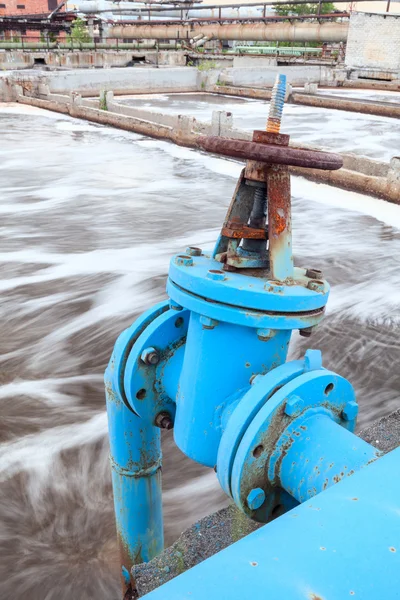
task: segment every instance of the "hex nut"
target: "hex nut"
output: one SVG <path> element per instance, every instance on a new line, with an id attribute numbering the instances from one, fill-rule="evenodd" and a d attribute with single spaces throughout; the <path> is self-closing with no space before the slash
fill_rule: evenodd
<path id="1" fill-rule="evenodd" d="M 311 268 L 306 270 L 306 277 L 310 278 L 311 279 L 323 279 L 323 275 L 322 271 L 318 269 Z"/>
<path id="2" fill-rule="evenodd" d="M 265 328 L 259 328 L 261 329 L 257 329 L 257 336 L 260 341 L 267 341 L 272 338 L 276 334 L 276 330 Z"/>
<path id="3" fill-rule="evenodd" d="M 308 328 L 300 329 L 299 331 L 299 335 L 303 337 L 310 337 L 312 333 L 314 328 L 312 327 L 306 327 Z"/>
<path id="4" fill-rule="evenodd" d="M 211 330 L 215 328 L 218 324 L 220 322 L 216 320 L 203 315 L 201 315 L 200 318 L 200 323 L 202 324 L 202 328 L 205 329 Z"/>
<path id="5" fill-rule="evenodd" d="M 261 507 L 265 500 L 265 492 L 260 488 L 253 488 L 249 493 L 246 500 L 248 506 L 250 510 L 256 510 Z"/>
<path id="6" fill-rule="evenodd" d="M 170 414 L 165 411 L 161 411 L 163 412 L 158 413 L 155 418 L 155 425 L 160 428 L 169 430 L 173 428 L 173 421 Z"/>
<path id="7" fill-rule="evenodd" d="M 350 402 L 347 402 L 342 412 L 342 416 L 344 420 L 349 421 L 353 420 L 357 417 L 359 408 L 357 402 L 353 401 L 348 401 Z"/>
<path id="8" fill-rule="evenodd" d="M 141 359 L 145 364 L 150 365 L 155 365 L 159 363 L 160 359 L 159 355 L 155 348 L 151 347 L 144 349 L 141 355 Z"/>
<path id="9" fill-rule="evenodd" d="M 171 299 L 169 301 L 169 305 L 171 309 L 176 311 L 180 311 L 184 308 L 183 307 Z"/>
<path id="10" fill-rule="evenodd" d="M 221 281 L 225 280 L 226 277 L 225 273 L 221 270 L 216 270 L 212 269 L 214 270 L 209 270 L 206 276 L 209 279 L 217 281 Z"/>
<path id="11" fill-rule="evenodd" d="M 307 349 L 304 356 L 304 372 L 308 372 L 322 368 L 322 354 L 320 350 L 312 349 Z"/>
<path id="12" fill-rule="evenodd" d="M 187 247 L 185 251 L 185 254 L 191 256 L 201 256 L 202 254 L 202 249 L 197 247 Z"/>
<path id="13" fill-rule="evenodd" d="M 193 259 L 191 256 L 187 255 L 179 255 L 175 257 L 175 263 L 179 266 L 192 266 L 193 264 Z"/>
<path id="14" fill-rule="evenodd" d="M 302 410 L 304 405 L 303 400 L 299 397 L 295 395 L 291 395 L 287 400 L 285 407 L 285 414 L 288 416 L 293 416 L 298 413 Z"/>
<path id="15" fill-rule="evenodd" d="M 268 281 L 264 286 L 266 290 L 272 293 L 281 293 L 284 291 L 285 287 L 284 285 L 278 282 L 274 281 Z"/>
<path id="16" fill-rule="evenodd" d="M 308 282 L 307 287 L 309 289 L 316 292 L 324 292 L 325 288 L 325 283 L 321 280 L 313 279 Z"/>

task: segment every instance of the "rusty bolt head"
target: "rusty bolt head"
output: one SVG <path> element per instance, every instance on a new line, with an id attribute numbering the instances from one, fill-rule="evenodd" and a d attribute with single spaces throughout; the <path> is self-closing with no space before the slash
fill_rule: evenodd
<path id="1" fill-rule="evenodd" d="M 180 311 L 184 308 L 183 307 L 171 299 L 169 301 L 169 305 L 172 310 Z"/>
<path id="2" fill-rule="evenodd" d="M 187 247 L 185 251 L 186 254 L 190 256 L 201 256 L 202 252 L 202 249 L 197 247 Z"/>
<path id="3" fill-rule="evenodd" d="M 169 430 L 173 428 L 173 421 L 170 414 L 166 411 L 162 411 L 156 415 L 155 421 L 155 425 L 160 428 Z"/>
<path id="4" fill-rule="evenodd" d="M 348 401 L 350 402 L 347 402 L 342 412 L 342 416 L 344 420 L 349 421 L 354 420 L 357 416 L 359 407 L 358 406 L 357 402 L 353 401 Z"/>
<path id="5" fill-rule="evenodd" d="M 306 270 L 306 277 L 310 278 L 311 279 L 321 279 L 323 278 L 323 274 L 321 270 L 312 268 Z"/>
<path id="6" fill-rule="evenodd" d="M 206 276 L 209 280 L 210 279 L 217 281 L 221 281 L 225 280 L 226 276 L 224 272 L 220 270 L 218 270 L 212 269 L 214 270 L 209 270 Z"/>
<path id="7" fill-rule="evenodd" d="M 281 293 L 285 290 L 285 286 L 278 282 L 274 281 L 269 281 L 265 284 L 264 288 L 269 292 L 274 293 Z"/>
<path id="8" fill-rule="evenodd" d="M 192 266 L 193 264 L 193 259 L 191 256 L 187 255 L 179 255 L 175 257 L 175 263 L 179 266 Z"/>
<path id="9" fill-rule="evenodd" d="M 144 349 L 141 355 L 141 359 L 145 364 L 150 365 L 157 365 L 160 359 L 158 352 L 153 347 L 149 347 L 149 348 Z"/>
<path id="10" fill-rule="evenodd" d="M 310 337 L 313 331 L 314 327 L 306 327 L 308 328 L 300 329 L 299 331 L 299 335 L 303 337 Z"/>
<path id="11" fill-rule="evenodd" d="M 265 500 L 265 492 L 260 488 L 253 488 L 249 493 L 246 500 L 248 506 L 250 510 L 256 510 L 261 507 Z"/>
<path id="12" fill-rule="evenodd" d="M 307 288 L 313 291 L 318 292 L 324 292 L 325 288 L 325 285 L 323 281 L 321 280 L 317 280 L 313 279 L 315 280 L 310 280 L 307 285 Z"/>
<path id="13" fill-rule="evenodd" d="M 289 416 L 293 416 L 299 413 L 300 413 L 303 408 L 304 404 L 302 399 L 295 395 L 291 395 L 287 400 L 285 408 L 285 414 Z"/>
<path id="14" fill-rule="evenodd" d="M 256 331 L 258 339 L 261 341 L 267 341 L 273 337 L 276 333 L 276 331 L 272 329 L 265 328 L 261 328 Z"/>

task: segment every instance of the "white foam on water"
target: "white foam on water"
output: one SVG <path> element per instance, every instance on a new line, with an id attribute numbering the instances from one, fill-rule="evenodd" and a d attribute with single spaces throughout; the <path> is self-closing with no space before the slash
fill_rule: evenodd
<path id="1" fill-rule="evenodd" d="M 70 405 L 73 400 L 70 395 L 60 393 L 57 389 L 61 386 L 76 383 L 98 383 L 104 379 L 99 375 L 81 375 L 54 379 L 50 378 L 38 380 L 19 380 L 17 379 L 10 383 L 6 384 L 0 386 L 0 401 L 5 399 L 9 400 L 11 398 L 25 395 L 30 398 L 34 398 L 39 400 L 48 406 L 55 406 Z"/>
<path id="2" fill-rule="evenodd" d="M 107 433 L 107 416 L 105 412 L 101 412 L 82 423 L 75 423 L 71 425 L 65 425 L 44 430 L 36 434 L 26 435 L 18 439 L 0 444 L 0 481 L 4 481 L 21 471 L 35 472 L 48 471 L 51 467 L 53 458 L 63 451 L 84 445 L 89 445 L 105 437 Z"/>
<path id="3" fill-rule="evenodd" d="M 341 209 L 344 211 L 354 211 L 362 214 L 371 216 L 380 221 L 400 229 L 400 205 L 395 204 L 366 195 L 355 192 L 344 190 L 331 186 L 310 181 L 300 177 L 292 177 L 292 195 L 307 198 L 307 200 Z"/>
<path id="4" fill-rule="evenodd" d="M 12 114 L 40 116 L 44 116 L 50 119 L 58 120 L 59 119 L 68 118 L 61 114 L 57 113 L 44 109 L 33 106 L 17 103 L 0 103 L 0 113 L 8 114 Z"/>

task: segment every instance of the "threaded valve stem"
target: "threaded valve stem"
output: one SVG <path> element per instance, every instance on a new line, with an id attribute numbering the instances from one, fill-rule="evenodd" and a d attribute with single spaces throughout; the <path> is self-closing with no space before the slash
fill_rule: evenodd
<path id="1" fill-rule="evenodd" d="M 273 87 L 267 124 L 266 131 L 270 133 L 274 133 L 278 134 L 280 130 L 281 121 L 286 91 L 286 75 L 281 74 L 277 76 Z"/>

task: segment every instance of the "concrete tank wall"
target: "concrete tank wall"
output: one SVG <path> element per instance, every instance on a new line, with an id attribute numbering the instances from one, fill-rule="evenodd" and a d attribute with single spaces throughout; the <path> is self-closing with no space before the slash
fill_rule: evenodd
<path id="1" fill-rule="evenodd" d="M 86 95 L 92 94 L 97 95 L 102 89 L 108 89 L 120 93 L 124 91 L 128 93 L 146 93 L 157 92 L 161 89 L 166 92 L 198 91 L 197 85 L 198 69 L 193 67 L 162 68 L 158 69 L 148 68 L 129 67 L 125 68 L 103 69 L 86 71 L 78 70 L 51 72 L 14 72 L 14 82 L 27 88 L 32 81 L 39 81 L 47 85 L 51 93 L 68 93 L 72 91 Z"/>
<path id="2" fill-rule="evenodd" d="M 272 87 L 275 81 L 277 74 L 285 74 L 288 82 L 293 85 L 303 85 L 308 82 L 314 82 L 323 84 L 333 81 L 333 69 L 328 67 L 317 65 L 298 65 L 294 66 L 279 66 L 257 67 L 248 67 L 224 69 L 219 76 L 219 80 L 224 83 L 235 86 L 254 87 Z"/>

